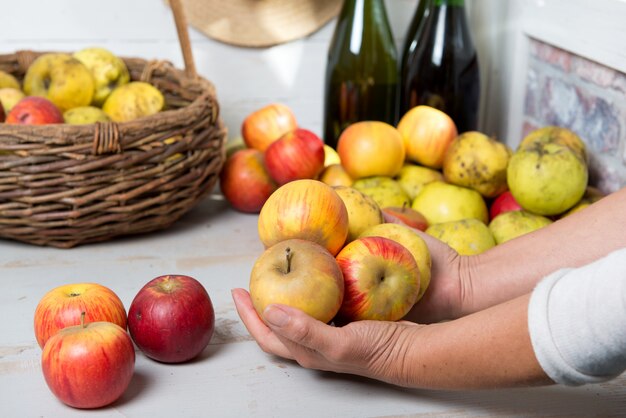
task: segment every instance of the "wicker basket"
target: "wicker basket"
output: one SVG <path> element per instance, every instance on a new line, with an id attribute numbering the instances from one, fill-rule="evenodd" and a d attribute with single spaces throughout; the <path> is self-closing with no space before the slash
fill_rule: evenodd
<path id="1" fill-rule="evenodd" d="M 81 244 L 101 241 L 123 235 L 142 233 L 166 228 L 192 208 L 213 189 L 224 161 L 226 130 L 219 116 L 219 109 L 214 87 L 211 83 L 195 74 L 186 25 L 177 1 L 171 1 L 185 60 L 185 71 L 174 68 L 170 63 L 123 57 L 133 80 L 148 81 L 160 90 L 165 97 L 166 109 L 155 115 L 123 123 L 106 122 L 89 125 L 52 125 L 34 126 L 0 124 L 0 237 L 41 245 L 68 248 Z M 13 54 L 0 55 L 0 69 L 22 78 L 28 66 L 41 52 L 19 51 Z"/>

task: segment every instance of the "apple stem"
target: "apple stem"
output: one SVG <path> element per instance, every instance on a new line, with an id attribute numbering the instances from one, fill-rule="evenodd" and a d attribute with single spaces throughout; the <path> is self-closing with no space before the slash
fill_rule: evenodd
<path id="1" fill-rule="evenodd" d="M 293 256 L 293 253 L 292 253 L 290 248 L 288 246 L 285 251 L 286 256 L 287 266 L 286 272 L 288 273 L 290 272 L 291 264 L 291 260 Z"/>
<path id="2" fill-rule="evenodd" d="M 84 312 L 81 312 L 81 327 L 84 328 L 86 327 L 85 320 L 86 312 L 82 311 Z"/>

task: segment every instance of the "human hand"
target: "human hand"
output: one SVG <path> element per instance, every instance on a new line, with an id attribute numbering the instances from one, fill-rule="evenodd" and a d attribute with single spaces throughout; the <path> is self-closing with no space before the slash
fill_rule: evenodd
<path id="1" fill-rule="evenodd" d="M 430 253 L 432 262 L 430 284 L 425 294 L 405 317 L 406 320 L 422 323 L 430 323 L 448 319 L 458 318 L 464 313 L 463 305 L 468 303 L 467 298 L 471 293 L 464 290 L 472 287 L 468 285 L 469 278 L 464 269 L 468 265 L 466 257 L 460 255 L 453 249 L 445 243 L 419 230 L 412 228 L 426 243 Z M 384 214 L 385 222 L 401 224 L 407 226 L 400 219 L 388 214 Z"/>
<path id="2" fill-rule="evenodd" d="M 303 367 L 320 370 L 359 375 L 398 385 L 409 386 L 412 367 L 406 359 L 410 352 L 412 335 L 423 327 L 410 322 L 362 321 L 353 322 L 341 327 L 336 327 L 325 324 L 307 315 L 300 310 L 283 305 L 270 305 L 265 311 L 263 315 L 267 323 L 260 318 L 253 306 L 248 292 L 243 289 L 233 289 L 232 294 L 238 313 L 249 332 L 264 352 L 296 361 Z"/>

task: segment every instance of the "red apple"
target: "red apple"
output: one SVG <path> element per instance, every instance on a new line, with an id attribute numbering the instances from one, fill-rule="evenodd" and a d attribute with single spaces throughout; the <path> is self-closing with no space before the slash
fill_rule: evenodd
<path id="1" fill-rule="evenodd" d="M 83 322 L 82 324 L 65 328 L 50 338 L 43 349 L 41 363 L 46 383 L 55 396 L 64 403 L 75 408 L 97 408 L 110 404 L 119 398 L 128 387 L 134 371 L 135 353 L 132 341 L 126 331 L 117 325 L 109 322 Z"/>
<path id="2" fill-rule="evenodd" d="M 416 260 L 409 250 L 401 244 L 391 239 L 378 236 L 368 236 L 359 238 L 346 245 L 336 257 L 343 274 L 345 290 L 344 299 L 338 315 L 341 320 L 349 322 L 359 320 L 377 320 L 396 321 L 405 316 L 417 301 L 420 285 L 420 276 Z"/>
<path id="3" fill-rule="evenodd" d="M 453 120 L 445 113 L 435 108 L 429 106 L 421 105 L 410 109 L 399 121 L 397 128 L 403 138 L 406 152 L 406 159 L 413 162 L 432 168 L 438 169 L 442 167 L 445 155 L 450 145 L 457 136 L 457 128 Z"/>
<path id="4" fill-rule="evenodd" d="M 50 101 L 42 97 L 28 96 L 21 100 L 11 109 L 6 118 L 6 124 L 13 124 L 40 125 L 63 123 L 64 121 L 61 111 Z"/>
<path id="5" fill-rule="evenodd" d="M 522 210 L 522 207 L 517 202 L 510 191 L 507 190 L 496 197 L 491 204 L 489 211 L 490 219 L 493 219 L 500 214 L 510 211 Z"/>
<path id="6" fill-rule="evenodd" d="M 287 133 L 269 145 L 264 154 L 265 165 L 270 176 L 280 185 L 299 179 L 315 179 L 324 167 L 325 156 L 324 145 L 323 141 L 317 135 L 310 131 L 305 129 L 297 129 Z"/>
<path id="7" fill-rule="evenodd" d="M 275 103 L 266 106 L 253 112 L 246 117 L 243 122 L 241 131 L 244 141 L 249 148 L 253 148 L 264 152 L 270 144 L 275 141 L 288 132 L 296 129 L 298 125 L 295 116 L 289 107 L 279 103 Z"/>
<path id="8" fill-rule="evenodd" d="M 126 330 L 127 318 L 126 311 L 121 300 L 113 291 L 106 287 L 95 283 L 78 283 L 60 286 L 51 290 L 42 297 L 36 308 L 34 318 L 34 325 L 35 335 L 40 347 L 43 348 L 47 340 L 63 328 L 81 324 L 81 313 L 86 312 L 85 321 L 90 322 L 108 321 L 116 324 Z"/>
<path id="9" fill-rule="evenodd" d="M 139 349 L 152 359 L 166 363 L 178 363 L 187 361 L 199 355 L 209 343 L 214 331 L 215 315 L 211 300 L 206 290 L 201 283 L 192 277 L 181 275 L 165 275 L 157 277 L 146 284 L 137 294 L 131 304 L 129 311 L 128 327 L 132 338 Z"/>
<path id="10" fill-rule="evenodd" d="M 299 309 L 321 321 L 327 323 L 336 315 L 342 302 L 344 293 L 344 284 L 341 271 L 333 255 L 328 252 L 325 248 L 311 241 L 299 239 L 289 239 L 281 242 L 265 250 L 255 263 L 250 276 L 250 295 L 257 313 L 262 317 L 265 309 L 269 304 L 276 303 L 288 305 Z"/>
<path id="11" fill-rule="evenodd" d="M 225 197 L 234 208 L 242 212 L 251 213 L 258 213 L 268 198 L 278 187 L 269 175 L 264 164 L 262 152 L 254 149 L 241 149 L 230 156 L 221 171 L 220 176 L 220 188 Z"/>
<path id="12" fill-rule="evenodd" d="M 417 229 L 421 231 L 425 231 L 429 225 L 427 219 L 418 211 L 408 206 L 397 207 L 397 206 L 388 207 L 382 208 L 383 212 L 396 218 L 401 221 L 408 226 Z"/>
<path id="13" fill-rule="evenodd" d="M 266 249 L 284 240 L 295 238 L 304 239 L 318 243 L 327 249 L 331 254 L 336 255 L 345 243 L 349 229 L 348 213 L 345 205 L 340 196 L 329 186 L 319 181 L 310 179 L 303 179 L 290 182 L 278 188 L 269 198 L 259 213 L 258 226 L 259 237 Z"/>

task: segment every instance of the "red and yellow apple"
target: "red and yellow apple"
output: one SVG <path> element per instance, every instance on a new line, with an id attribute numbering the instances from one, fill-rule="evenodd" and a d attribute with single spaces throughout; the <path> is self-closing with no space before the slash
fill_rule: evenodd
<path id="1" fill-rule="evenodd" d="M 378 236 L 370 236 L 356 239 L 344 247 L 336 258 L 344 278 L 344 298 L 337 317 L 342 321 L 375 320 L 396 321 L 405 316 L 416 302 L 419 294 L 420 282 L 419 271 L 416 261 L 408 249 L 394 240 Z"/>
<path id="2" fill-rule="evenodd" d="M 341 163 L 351 178 L 356 179 L 373 176 L 384 176 L 393 177 L 399 173 L 405 158 L 405 150 L 401 135 L 394 127 L 386 123 L 377 121 L 363 121 L 349 125 L 341 134 L 338 140 L 337 149 Z"/>
<path id="3" fill-rule="evenodd" d="M 333 255 L 329 253 L 327 249 L 311 241 L 299 239 L 289 239 L 278 243 L 265 250 L 256 261 L 252 269 L 250 277 L 250 295 L 254 306 L 259 316 L 263 317 L 264 310 L 270 304 L 276 303 L 288 305 L 299 309 L 321 321 L 327 323 L 335 317 L 342 303 L 344 292 L 344 283 L 342 273 Z"/>
<path id="4" fill-rule="evenodd" d="M 421 105 L 413 108 L 403 115 L 398 124 L 397 128 L 403 139 L 406 151 L 407 160 L 421 164 L 425 166 L 438 169 L 442 167 L 446 151 L 452 142 L 457 136 L 457 129 L 455 123 L 448 115 L 441 111 L 429 106 Z"/>
<path id="5" fill-rule="evenodd" d="M 242 124 L 241 133 L 244 141 L 249 148 L 253 148 L 264 152 L 270 144 L 275 141 L 288 132 L 295 130 L 298 126 L 295 116 L 288 106 L 278 103 L 273 103 L 251 113 L 245 118 Z"/>
<path id="6" fill-rule="evenodd" d="M 290 182 L 278 188 L 268 199 L 260 211 L 258 222 L 258 231 L 261 242 L 267 248 L 287 239 L 298 238 L 313 241 L 325 247 L 331 254 L 336 255 L 345 243 L 348 233 L 349 224 L 347 210 L 340 196 L 329 186 L 319 181 L 310 179 L 303 179 Z"/>
<path id="7" fill-rule="evenodd" d="M 201 353 L 209 343 L 214 331 L 215 321 L 215 313 L 210 297 L 202 284 L 192 277 L 181 275 L 163 275 L 155 278 L 142 287 L 133 300 L 129 309 L 128 327 L 132 338 L 139 349 L 149 357 L 160 362 L 169 363 L 179 363 L 193 359 Z"/>
<path id="8" fill-rule="evenodd" d="M 408 226 L 419 230 L 424 231 L 428 228 L 429 224 L 425 216 L 418 211 L 406 205 L 401 207 L 397 206 L 385 207 L 381 210 L 386 214 L 390 215 L 401 221 Z"/>
<path id="9" fill-rule="evenodd" d="M 36 308 L 34 316 L 34 331 L 39 346 L 43 348 L 47 340 L 61 330 L 67 327 L 81 324 L 81 313 L 86 312 L 85 322 L 92 322 L 106 321 L 114 323 L 126 330 L 127 318 L 126 311 L 120 298 L 110 289 L 102 285 L 94 283 L 78 283 L 59 286 L 47 292 L 41 299 Z"/>
<path id="10" fill-rule="evenodd" d="M 325 157 L 323 141 L 315 134 L 309 130 L 298 128 L 285 134 L 268 146 L 264 153 L 264 159 L 265 165 L 269 174 L 278 185 L 282 185 L 288 182 L 300 179 L 315 179 L 324 167 L 324 161 Z"/>
<path id="11" fill-rule="evenodd" d="M 64 121 L 62 114 L 58 108 L 50 101 L 42 97 L 31 96 L 27 96 L 17 103 L 6 116 L 6 124 L 13 124 L 36 125 L 54 124 L 63 123 Z"/>
<path id="12" fill-rule="evenodd" d="M 263 153 L 255 149 L 246 148 L 237 151 L 228 157 L 220 173 L 220 188 L 224 196 L 235 209 L 242 212 L 251 213 L 258 213 L 261 209 L 269 197 L 278 187 L 269 175 L 265 167 Z"/>
<path id="13" fill-rule="evenodd" d="M 115 324 L 108 322 L 82 322 L 81 324 L 65 328 L 50 338 L 43 349 L 41 360 L 42 369 L 46 383 L 55 396 L 64 403 L 75 408 L 99 408 L 110 404 L 119 398 L 128 387 L 134 372 L 135 354 L 133 344 L 126 330 Z"/>

